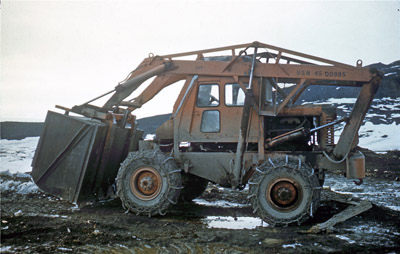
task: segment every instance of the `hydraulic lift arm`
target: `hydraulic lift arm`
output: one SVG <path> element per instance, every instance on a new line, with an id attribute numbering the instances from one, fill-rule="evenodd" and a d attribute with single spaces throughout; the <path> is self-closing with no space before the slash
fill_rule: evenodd
<path id="1" fill-rule="evenodd" d="M 347 156 L 350 150 L 355 147 L 358 143 L 358 132 L 364 118 L 369 108 L 375 94 L 379 86 L 381 80 L 381 76 L 379 72 L 375 72 L 373 79 L 369 82 L 364 84 L 361 89 L 355 104 L 347 122 L 344 128 L 337 144 L 332 154 L 338 159 L 342 159 Z"/>
<path id="2" fill-rule="evenodd" d="M 133 77 L 129 79 L 125 82 L 115 87 L 115 92 L 111 98 L 104 104 L 103 109 L 110 110 L 113 106 L 117 105 L 124 99 L 134 92 L 143 82 L 150 78 L 161 74 L 170 69 L 172 65 L 171 62 L 167 62 L 157 65 L 153 68 L 145 72 Z"/>

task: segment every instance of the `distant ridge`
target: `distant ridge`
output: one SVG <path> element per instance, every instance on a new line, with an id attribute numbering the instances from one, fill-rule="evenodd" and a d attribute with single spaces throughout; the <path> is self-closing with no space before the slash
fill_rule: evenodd
<path id="1" fill-rule="evenodd" d="M 44 123 L 40 122 L 0 122 L 0 135 L 1 139 L 5 139 L 16 140 L 23 139 L 27 137 L 31 137 L 40 136 L 42 130 L 44 125 Z"/>
<path id="2" fill-rule="evenodd" d="M 43 128 L 44 124 L 43 122 L 11 122 L 5 121 L 7 122 L 0 122 L 0 139 L 18 140 L 23 139 L 27 137 L 35 137 L 40 136 Z M 138 119 L 137 121 L 140 129 L 144 130 L 144 136 L 148 134 L 153 134 L 158 127 L 164 122 L 170 118 L 171 114 L 163 114 L 165 115 L 160 115 Z"/>

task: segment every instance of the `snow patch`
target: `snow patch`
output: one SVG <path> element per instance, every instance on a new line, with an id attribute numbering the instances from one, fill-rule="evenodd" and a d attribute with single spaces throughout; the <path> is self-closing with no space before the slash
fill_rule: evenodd
<path id="1" fill-rule="evenodd" d="M 400 150 L 400 126 L 394 122 L 391 124 L 374 124 L 370 122 L 366 122 L 360 129 L 359 134 L 360 138 L 359 142 L 359 146 L 367 148 L 373 151 L 381 151 L 396 150 Z"/>
<path id="2" fill-rule="evenodd" d="M 71 251 L 72 253 L 73 249 L 61 247 L 56 248 L 61 251 Z"/>
<path id="3" fill-rule="evenodd" d="M 333 104 L 354 104 L 356 102 L 356 98 L 330 98 L 326 100 L 326 103 Z"/>
<path id="4" fill-rule="evenodd" d="M 0 249 L 0 253 L 9 252 L 11 251 L 11 246 L 1 246 Z"/>
<path id="5" fill-rule="evenodd" d="M 342 240 L 344 240 L 351 244 L 353 244 L 357 242 L 353 240 L 352 240 L 349 238 L 343 235 L 336 235 L 336 237 Z"/>
<path id="6" fill-rule="evenodd" d="M 385 78 L 387 76 L 395 75 L 398 73 L 396 72 L 391 72 L 393 73 L 388 73 L 384 74 Z"/>
<path id="7" fill-rule="evenodd" d="M 203 199 L 194 199 L 193 202 L 200 205 L 210 206 L 214 207 L 231 208 L 237 208 L 246 207 L 250 205 L 248 204 L 243 204 L 235 203 L 224 200 L 219 200 L 210 202 Z"/>
<path id="8" fill-rule="evenodd" d="M 384 118 L 386 115 L 383 114 L 369 113 L 368 112 L 367 117 L 371 118 L 372 117 L 380 117 Z"/>
<path id="9" fill-rule="evenodd" d="M 23 182 L 12 180 L 6 180 L 0 179 L 0 192 L 12 191 L 18 193 L 16 194 L 25 195 L 32 193 L 38 193 L 40 192 L 38 187 L 35 183 L 31 182 Z"/>
<path id="10" fill-rule="evenodd" d="M 56 214 L 55 215 L 51 214 L 43 214 L 40 216 L 51 218 L 61 218 L 66 219 L 69 217 L 67 216 L 63 216 Z"/>
<path id="11" fill-rule="evenodd" d="M 354 184 L 352 179 L 348 179 L 344 177 L 333 174 L 327 174 L 325 181 L 324 186 L 329 186 L 332 191 L 342 194 L 348 194 L 354 197 L 359 198 L 364 200 L 368 200 L 376 205 L 382 206 L 393 210 L 400 211 L 400 182 L 396 181 L 384 181 L 379 179 L 369 178 L 365 178 L 363 184 L 358 186 Z"/>
<path id="12" fill-rule="evenodd" d="M 400 234 L 396 225 L 391 226 L 385 225 L 385 226 L 380 223 L 372 222 L 367 222 L 366 224 L 347 227 L 347 230 L 352 233 L 351 235 L 353 239 L 350 240 L 354 241 L 362 245 L 370 245 L 376 243 L 384 246 L 389 247 L 396 245 L 397 240 Z"/>
<path id="13" fill-rule="evenodd" d="M 145 140 L 154 140 L 156 135 L 154 134 L 147 134 L 144 139 Z"/>
<path id="14" fill-rule="evenodd" d="M 270 225 L 267 223 L 263 222 L 260 218 L 250 217 L 241 217 L 221 216 L 208 216 L 204 219 L 201 220 L 208 225 L 208 228 L 214 228 L 235 229 L 253 229 L 259 227 L 267 227 Z"/>
<path id="15" fill-rule="evenodd" d="M 389 151 L 394 150 L 400 150 L 400 126 L 393 122 L 390 124 L 374 124 L 371 122 L 365 122 L 365 124 L 360 127 L 359 134 L 359 146 L 377 152 Z M 337 142 L 343 129 L 344 124 L 338 124 L 335 128 L 335 142 Z"/>
<path id="16" fill-rule="evenodd" d="M 395 104 L 389 105 L 390 104 L 381 105 L 383 104 L 379 104 L 377 105 L 371 105 L 371 108 L 378 109 L 384 111 L 389 111 L 398 110 L 400 109 L 400 105 L 399 104 Z"/>
<path id="17" fill-rule="evenodd" d="M 9 170 L 12 173 L 22 172 L 23 173 L 32 171 L 31 163 L 38 143 L 39 137 L 30 137 L 20 140 L 10 140 L 0 139 L 0 162 L 1 160 L 0 168 L 0 172 Z"/>
<path id="18" fill-rule="evenodd" d="M 356 98 L 329 98 L 327 99 L 321 100 L 314 102 L 306 102 L 302 103 L 302 105 L 307 104 L 313 104 L 317 105 L 322 104 L 354 104 L 356 100 Z"/>
<path id="19" fill-rule="evenodd" d="M 39 192 L 39 188 L 38 187 L 35 183 L 31 182 L 25 182 L 21 184 L 20 184 L 17 189 L 17 194 L 25 195 L 31 193 L 37 193 Z"/>
<path id="20" fill-rule="evenodd" d="M 298 243 L 294 243 L 292 244 L 286 244 L 281 246 L 284 248 L 296 248 L 298 246 L 304 246 L 302 244 Z"/>

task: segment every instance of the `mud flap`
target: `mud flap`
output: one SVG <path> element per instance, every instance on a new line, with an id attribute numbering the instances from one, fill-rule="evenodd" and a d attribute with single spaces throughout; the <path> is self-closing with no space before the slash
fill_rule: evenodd
<path id="1" fill-rule="evenodd" d="M 129 130 L 113 126 L 94 120 L 86 118 L 69 116 L 56 113 L 49 111 L 46 117 L 45 123 L 32 164 L 32 177 L 39 188 L 46 192 L 60 197 L 73 203 L 76 203 L 81 201 L 97 199 L 101 193 L 106 193 L 108 187 L 114 179 L 117 173 L 120 162 L 127 156 L 129 143 L 127 141 L 129 137 Z"/>

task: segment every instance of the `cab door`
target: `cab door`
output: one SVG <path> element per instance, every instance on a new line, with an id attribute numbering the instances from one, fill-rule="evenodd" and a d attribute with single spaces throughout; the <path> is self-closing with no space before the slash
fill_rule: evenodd
<path id="1" fill-rule="evenodd" d="M 179 122 L 179 128 L 177 128 L 179 141 L 192 142 L 217 142 L 234 143 L 238 141 L 239 132 L 245 95 L 244 91 L 241 87 L 233 78 L 225 77 L 220 78 L 210 77 L 200 77 L 194 85 L 190 95 L 183 109 L 182 116 Z M 258 132 L 257 117 L 252 117 L 251 125 L 254 122 L 257 131 L 251 130 L 249 138 L 256 141 Z"/>

